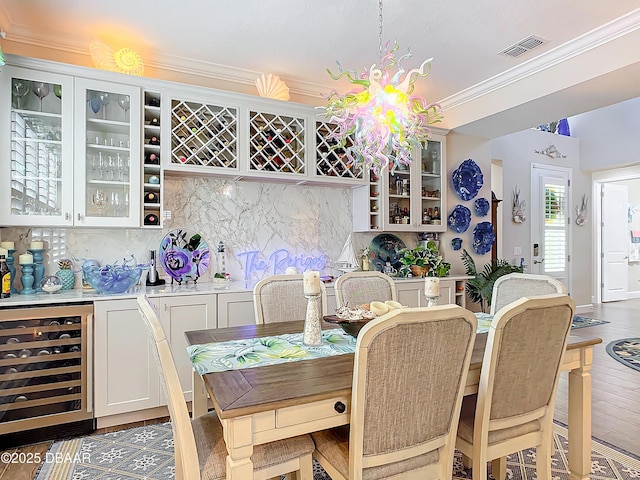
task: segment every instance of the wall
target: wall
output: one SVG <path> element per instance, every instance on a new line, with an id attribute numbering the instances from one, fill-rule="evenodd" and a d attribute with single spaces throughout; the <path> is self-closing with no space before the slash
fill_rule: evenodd
<path id="1" fill-rule="evenodd" d="M 580 169 L 580 145 L 583 140 L 534 130 L 527 130 L 492 140 L 492 157 L 503 162 L 504 213 L 503 228 L 503 253 L 506 259 L 514 261 L 513 248 L 521 246 L 526 265 L 531 265 L 532 260 L 531 233 L 531 164 L 535 163 L 567 167 L 572 169 L 571 212 L 571 238 L 572 260 L 570 264 L 572 285 L 567 287 L 579 307 L 591 304 L 593 287 L 592 276 L 592 267 L 594 260 L 592 250 L 592 208 L 587 212 L 588 221 L 586 226 L 576 226 L 574 206 L 579 204 L 583 194 L 591 195 L 591 176 Z M 520 224 L 511 221 L 511 212 L 513 189 L 517 185 L 520 191 L 520 198 L 526 202 L 525 214 L 527 221 Z M 568 157 L 555 159 L 535 152 L 546 149 L 551 145 L 555 145 L 558 151 Z"/>

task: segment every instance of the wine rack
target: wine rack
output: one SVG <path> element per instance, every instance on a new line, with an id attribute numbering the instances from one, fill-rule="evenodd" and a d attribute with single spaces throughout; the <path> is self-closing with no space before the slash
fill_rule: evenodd
<path id="1" fill-rule="evenodd" d="M 284 115 L 280 115 L 254 111 L 249 111 L 249 171 L 278 172 L 306 175 L 304 136 L 305 134 L 305 119 Z"/>
<path id="2" fill-rule="evenodd" d="M 238 169 L 238 142 L 237 121 L 238 113 L 236 108 L 210 105 L 174 99 L 171 103 L 171 156 L 170 163 L 176 164 L 228 169 Z"/>
<path id="3" fill-rule="evenodd" d="M 142 227 L 161 228 L 163 191 L 163 179 L 160 160 L 161 156 L 161 94 L 147 91 L 144 95 L 144 143 L 142 205 Z"/>
<path id="4" fill-rule="evenodd" d="M 355 179 L 363 179 L 364 175 L 364 169 L 352 166 L 345 154 L 345 150 L 353 144 L 348 138 L 345 147 L 341 148 L 335 148 L 337 142 L 329 136 L 335 132 L 338 127 L 334 124 L 323 122 L 316 122 L 316 175 Z"/>
<path id="5" fill-rule="evenodd" d="M 0 435 L 26 430 L 91 419 L 92 413 L 90 370 L 87 365 L 90 358 L 89 347 L 91 343 L 89 319 L 93 311 L 92 304 L 87 305 L 57 306 L 41 308 L 0 309 Z"/>

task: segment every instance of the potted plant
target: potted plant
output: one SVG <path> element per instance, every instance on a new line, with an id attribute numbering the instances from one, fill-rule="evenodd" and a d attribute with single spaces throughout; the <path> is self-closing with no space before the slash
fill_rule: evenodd
<path id="1" fill-rule="evenodd" d="M 471 301 L 475 303 L 480 303 L 482 312 L 485 312 L 491 305 L 493 287 L 496 280 L 502 276 L 512 273 L 522 273 L 524 270 L 524 265 L 518 266 L 510 264 L 507 260 L 501 259 L 494 260 L 490 263 L 485 264 L 481 272 L 477 272 L 474 260 L 464 248 L 461 257 L 466 269 L 466 274 L 475 277 L 466 281 L 466 291 Z"/>
<path id="2" fill-rule="evenodd" d="M 403 248 L 398 252 L 400 256 L 399 260 L 402 265 L 399 270 L 399 276 L 411 276 L 422 277 L 426 276 L 437 277 L 441 277 L 446 276 L 449 272 L 451 265 L 443 259 L 439 252 L 435 242 L 429 241 L 426 246 L 420 245 L 413 249 Z"/>

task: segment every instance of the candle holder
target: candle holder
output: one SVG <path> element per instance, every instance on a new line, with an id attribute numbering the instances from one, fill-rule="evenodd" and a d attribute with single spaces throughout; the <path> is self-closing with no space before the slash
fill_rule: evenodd
<path id="1" fill-rule="evenodd" d="M 43 265 L 43 255 L 44 249 L 27 249 L 33 255 L 34 263 L 34 284 L 36 292 L 41 292 L 42 290 L 41 283 L 43 279 L 44 275 L 45 268 Z"/>
<path id="2" fill-rule="evenodd" d="M 34 272 L 34 264 L 19 264 L 22 269 L 21 281 L 23 289 L 18 293 L 23 294 L 33 294 L 37 292 L 33 287 L 34 281 L 33 270 Z"/>
<path id="3" fill-rule="evenodd" d="M 320 300 L 321 294 L 306 294 L 304 295 L 307 300 L 307 305 L 303 335 L 303 343 L 307 346 L 320 346 L 322 343 L 322 334 L 320 312 Z"/>
<path id="4" fill-rule="evenodd" d="M 439 300 L 440 296 L 429 296 L 425 295 L 425 297 L 427 304 L 426 306 L 429 307 L 436 306 L 439 304 Z"/>
<path id="5" fill-rule="evenodd" d="M 10 293 L 14 294 L 18 293 L 18 289 L 14 286 L 14 282 L 16 277 L 16 269 L 14 265 L 14 258 L 13 254 L 15 253 L 16 249 L 8 249 L 8 254 L 6 259 L 6 263 L 10 271 L 11 279 Z"/>

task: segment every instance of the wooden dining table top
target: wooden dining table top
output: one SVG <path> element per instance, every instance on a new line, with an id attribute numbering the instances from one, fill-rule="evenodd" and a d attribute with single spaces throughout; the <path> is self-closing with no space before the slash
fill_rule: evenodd
<path id="1" fill-rule="evenodd" d="M 245 369 L 208 373 L 202 376 L 219 418 L 231 418 L 345 395 L 350 396 L 351 392 L 354 360 L 354 354 L 345 354 L 336 356 L 291 362 Z M 303 332 L 304 321 L 295 321 L 256 325 L 189 331 L 185 333 L 188 345 L 204 344 L 278 335 L 289 333 Z M 566 350 L 581 348 L 598 344 L 603 340 L 589 333 L 587 327 L 571 332 Z M 480 369 L 487 340 L 487 333 L 477 334 L 469 370 Z M 322 330 L 332 329 L 336 326 L 323 322 Z"/>

